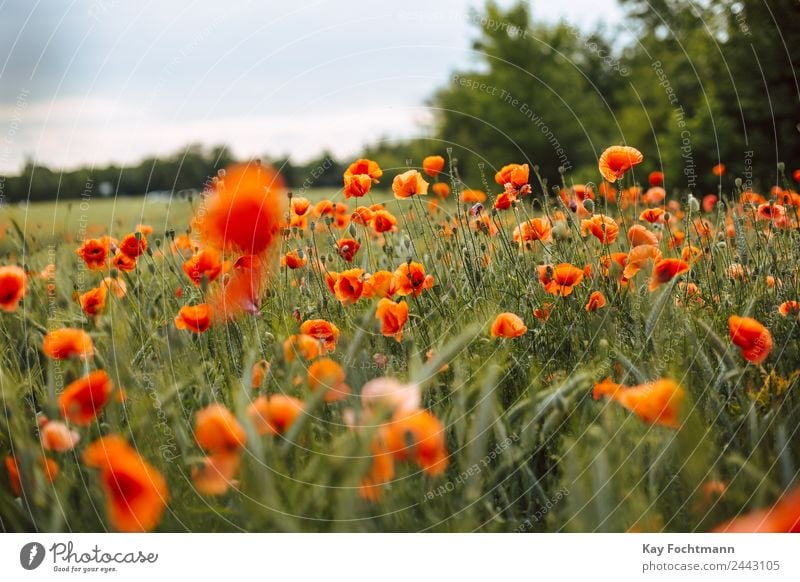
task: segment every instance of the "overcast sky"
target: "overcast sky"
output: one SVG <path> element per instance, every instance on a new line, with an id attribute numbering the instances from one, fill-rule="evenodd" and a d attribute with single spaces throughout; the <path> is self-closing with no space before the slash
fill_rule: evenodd
<path id="1" fill-rule="evenodd" d="M 423 103 L 452 71 L 478 61 L 469 46 L 477 31 L 469 7 L 481 7 L 482 0 L 294 0 L 290 1 L 208 0 L 173 2 L 162 0 L 0 0 L 0 173 L 17 173 L 25 156 L 59 167 L 136 161 L 149 154 L 171 153 L 190 142 L 229 144 L 237 156 L 288 154 L 301 163 L 326 148 L 341 156 L 353 155 L 361 145 L 383 136 L 404 137 L 418 134 L 429 116 Z M 534 18 L 553 22 L 561 18 L 588 30 L 601 21 L 613 25 L 622 19 L 615 0 L 533 1 Z"/>

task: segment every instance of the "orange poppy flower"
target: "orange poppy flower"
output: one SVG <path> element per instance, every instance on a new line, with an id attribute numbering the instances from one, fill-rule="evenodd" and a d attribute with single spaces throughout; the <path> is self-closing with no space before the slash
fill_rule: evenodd
<path id="1" fill-rule="evenodd" d="M 554 268 L 548 265 L 538 266 L 539 278 L 544 287 L 546 292 L 564 297 L 569 296 L 576 285 L 580 284 L 584 277 L 584 271 L 568 263 L 561 263 Z"/>
<path id="2" fill-rule="evenodd" d="M 105 287 L 114 296 L 119 299 L 123 298 L 127 292 L 127 286 L 124 281 L 116 277 L 107 277 L 103 279 L 101 286 Z"/>
<path id="3" fill-rule="evenodd" d="M 606 305 L 606 300 L 603 294 L 599 291 L 595 291 L 591 293 L 591 294 L 585 308 L 586 312 L 593 312 L 598 310 L 602 308 Z"/>
<path id="4" fill-rule="evenodd" d="M 682 249 L 681 254 L 682 259 L 690 264 L 694 264 L 703 257 L 703 252 L 701 248 L 688 244 Z"/>
<path id="5" fill-rule="evenodd" d="M 434 194 L 440 198 L 445 199 L 449 196 L 450 192 L 450 188 L 447 183 L 443 182 L 437 182 L 432 185 L 431 188 Z"/>
<path id="6" fill-rule="evenodd" d="M 233 414 L 223 405 L 218 403 L 214 403 L 197 412 L 195 418 L 195 438 L 199 446 L 204 450 L 211 453 L 233 453 L 241 449 L 246 443 L 246 434 L 244 429 Z"/>
<path id="7" fill-rule="evenodd" d="M 636 247 L 642 245 L 647 245 L 658 246 L 658 237 L 652 232 L 642 225 L 634 224 L 629 229 L 627 235 L 631 247 Z"/>
<path id="8" fill-rule="evenodd" d="M 404 300 L 397 303 L 387 298 L 382 298 L 377 305 L 376 316 L 381 322 L 381 332 L 383 336 L 390 337 L 394 336 L 398 343 L 402 338 L 403 328 L 408 319 L 408 305 Z"/>
<path id="9" fill-rule="evenodd" d="M 428 176 L 435 178 L 443 170 L 445 163 L 445 159 L 441 156 L 436 155 L 434 156 L 429 156 L 423 159 L 422 165 L 423 169 Z"/>
<path id="10" fill-rule="evenodd" d="M 303 402 L 299 399 L 288 396 L 276 394 L 269 396 L 260 396 L 251 403 L 247 410 L 248 417 L 260 435 L 270 434 L 272 435 L 285 434 L 303 411 Z"/>
<path id="11" fill-rule="evenodd" d="M 662 208 L 650 208 L 645 210 L 640 214 L 639 219 L 646 221 L 652 224 L 660 222 L 664 223 L 664 218 L 665 210 Z"/>
<path id="12" fill-rule="evenodd" d="M 712 167 L 712 173 L 716 176 L 721 176 L 725 173 L 726 169 L 726 168 L 725 164 L 720 163 Z"/>
<path id="13" fill-rule="evenodd" d="M 734 518 L 716 527 L 712 531 L 716 533 L 800 533 L 800 488 L 796 488 L 779 499 L 772 507 L 752 511 L 742 516 Z"/>
<path id="14" fill-rule="evenodd" d="M 348 167 L 344 174 L 344 177 L 356 175 L 368 175 L 371 179 L 377 183 L 382 176 L 383 173 L 377 162 L 367 159 L 358 159 Z"/>
<path id="15" fill-rule="evenodd" d="M 714 209 L 718 201 L 718 197 L 713 194 L 709 194 L 704 196 L 702 200 L 702 207 L 703 211 L 707 213 L 711 213 Z"/>
<path id="16" fill-rule="evenodd" d="M 782 316 L 787 317 L 791 315 L 800 314 L 800 302 L 793 300 L 782 302 L 782 304 L 779 307 L 779 312 Z"/>
<path id="17" fill-rule="evenodd" d="M 510 312 L 505 312 L 497 315 L 491 327 L 491 336 L 495 338 L 501 337 L 504 338 L 514 338 L 519 337 L 527 332 L 527 328 L 523 320 L 515 314 Z"/>
<path id="18" fill-rule="evenodd" d="M 309 200 L 303 197 L 293 197 L 291 200 L 291 209 L 293 214 L 299 217 L 305 216 L 308 212 L 310 208 L 311 204 Z"/>
<path id="19" fill-rule="evenodd" d="M 404 199 L 412 197 L 416 195 L 426 195 L 428 190 L 429 183 L 425 181 L 420 173 L 416 170 L 409 170 L 396 176 L 393 181 L 392 188 L 395 198 L 400 199 Z"/>
<path id="20" fill-rule="evenodd" d="M 58 401 L 59 410 L 64 418 L 78 425 L 87 425 L 93 421 L 106 405 L 113 388 L 110 379 L 105 371 L 97 370 L 69 384 L 59 396 Z"/>
<path id="21" fill-rule="evenodd" d="M 482 203 L 486 201 L 487 195 L 483 191 L 474 189 L 467 189 L 462 191 L 460 197 L 460 201 L 465 204 L 469 204 Z"/>
<path id="22" fill-rule="evenodd" d="M 601 396 L 607 396 L 635 414 L 642 420 L 651 424 L 658 424 L 672 428 L 678 428 L 680 424 L 680 414 L 685 394 L 684 390 L 672 379 L 662 379 L 632 387 L 626 387 L 606 380 L 594 386 L 593 393 L 594 400 L 599 400 Z"/>
<path id="23" fill-rule="evenodd" d="M 0 308 L 7 312 L 11 312 L 16 310 L 20 301 L 26 292 L 26 276 L 24 270 L 17 266 L 4 266 L 0 268 Z"/>
<path id="24" fill-rule="evenodd" d="M 512 194 L 508 192 L 504 192 L 496 196 L 493 204 L 493 208 L 500 210 L 506 210 L 510 208 L 517 198 Z"/>
<path id="25" fill-rule="evenodd" d="M 688 271 L 690 267 L 688 263 L 681 259 L 671 258 L 667 258 L 656 261 L 653 270 L 648 289 L 652 292 L 662 284 L 670 281 L 677 276 Z"/>
<path id="26" fill-rule="evenodd" d="M 117 252 L 112 260 L 112 266 L 121 271 L 126 272 L 130 272 L 134 270 L 136 266 L 136 259 L 132 257 L 121 252 Z"/>
<path id="27" fill-rule="evenodd" d="M 134 230 L 135 232 L 139 232 L 146 236 L 151 236 L 154 231 L 153 227 L 150 225 L 139 223 L 141 224 L 137 224 Z"/>
<path id="28" fill-rule="evenodd" d="M 296 355 L 299 355 L 306 360 L 310 361 L 318 357 L 321 353 L 321 349 L 320 340 L 306 334 L 297 334 L 289 336 L 283 343 L 283 351 L 285 360 L 290 362 L 295 360 Z"/>
<path id="29" fill-rule="evenodd" d="M 373 182 L 369 175 L 365 174 L 357 174 L 357 175 L 344 176 L 344 186 L 343 193 L 345 198 L 358 197 L 364 197 L 371 189 Z"/>
<path id="30" fill-rule="evenodd" d="M 191 473 L 193 484 L 196 490 L 204 495 L 216 496 L 225 494 L 231 487 L 238 484 L 235 477 L 239 470 L 241 459 L 239 454 L 216 453 L 203 458 L 201 463 L 192 467 Z"/>
<path id="31" fill-rule="evenodd" d="M 147 241 L 145 237 L 142 233 L 132 233 L 125 236 L 119 244 L 119 251 L 125 255 L 132 258 L 136 258 L 142 255 L 147 250 Z"/>
<path id="32" fill-rule="evenodd" d="M 339 256 L 343 258 L 347 262 L 352 262 L 355 255 L 361 247 L 360 243 L 354 239 L 350 238 L 344 238 L 337 241 L 337 249 Z"/>
<path id="33" fill-rule="evenodd" d="M 90 270 L 101 270 L 105 268 L 109 253 L 110 242 L 107 236 L 99 239 L 86 239 L 81 246 L 76 252 L 81 258 Z"/>
<path id="34" fill-rule="evenodd" d="M 434 279 L 432 275 L 426 275 L 424 267 L 422 264 L 415 262 L 401 264 L 395 271 L 395 280 L 397 288 L 397 294 L 404 296 L 412 294 L 416 297 L 420 295 L 423 290 L 430 289 L 434 283 Z"/>
<path id="35" fill-rule="evenodd" d="M 40 429 L 40 441 L 44 450 L 59 452 L 65 452 L 71 450 L 77 445 L 80 440 L 80 434 L 76 431 L 71 429 L 63 422 L 45 420 L 43 425 Z"/>
<path id="36" fill-rule="evenodd" d="M 345 382 L 345 375 L 344 371 L 339 364 L 328 358 L 322 358 L 313 362 L 308 369 L 308 379 L 309 387 L 314 391 L 321 389 L 325 391 L 325 402 L 331 402 L 338 401 L 347 397 L 350 393 L 350 389 Z"/>
<path id="37" fill-rule="evenodd" d="M 732 314 L 729 319 L 729 331 L 732 342 L 740 348 L 743 357 L 750 362 L 757 364 L 761 364 L 768 356 L 773 346 L 773 342 L 771 334 L 768 329 L 755 319 L 747 317 L 740 317 Z"/>
<path id="38" fill-rule="evenodd" d="M 661 252 L 656 246 L 649 244 L 642 244 L 633 247 L 627 257 L 623 272 L 623 278 L 627 280 L 631 279 L 650 261 L 657 262 L 661 260 L 662 256 Z"/>
<path id="39" fill-rule="evenodd" d="M 270 369 L 270 363 L 263 359 L 254 363 L 251 370 L 251 386 L 254 390 L 259 388 L 263 383 L 266 376 Z"/>
<path id="40" fill-rule="evenodd" d="M 415 462 L 429 475 L 436 476 L 444 472 L 448 463 L 445 429 L 439 420 L 427 411 L 421 410 L 408 413 L 400 413 L 385 425 L 384 438 L 386 452 L 392 455 L 399 460 L 409 460 Z"/>
<path id="41" fill-rule="evenodd" d="M 589 232 L 596 237 L 601 243 L 608 244 L 615 242 L 619 232 L 619 226 L 612 218 L 602 214 L 596 214 L 590 219 L 585 219 L 581 221 L 581 234 L 586 237 Z"/>
<path id="42" fill-rule="evenodd" d="M 648 179 L 649 184 L 654 187 L 658 186 L 662 186 L 664 181 L 664 176 L 662 172 L 658 171 L 654 171 L 649 174 Z"/>
<path id="43" fill-rule="evenodd" d="M 389 211 L 382 209 L 375 211 L 372 217 L 371 224 L 374 230 L 378 233 L 382 233 L 395 230 L 397 226 L 397 220 Z"/>
<path id="44" fill-rule="evenodd" d="M 91 316 L 98 315 L 105 308 L 107 292 L 107 288 L 102 285 L 101 286 L 90 290 L 80 296 L 79 301 L 82 309 L 86 315 Z"/>
<path id="45" fill-rule="evenodd" d="M 390 481 L 395 476 L 394 461 L 392 455 L 385 450 L 382 438 L 376 438 L 370 446 L 370 450 L 372 454 L 371 467 L 368 473 L 362 480 L 359 487 L 359 496 L 368 501 L 376 502 L 382 498 L 382 485 Z"/>
<path id="46" fill-rule="evenodd" d="M 100 469 L 100 482 L 106 498 L 106 508 L 109 519 L 115 529 L 124 532 L 140 532 L 152 530 L 160 521 L 168 499 L 168 490 L 166 482 L 161 473 L 141 457 L 121 436 L 109 435 L 96 440 L 85 449 L 83 456 L 84 462 L 87 466 Z"/>
<path id="47" fill-rule="evenodd" d="M 178 315 L 174 318 L 174 322 L 177 329 L 188 330 L 196 334 L 204 333 L 211 326 L 211 311 L 208 304 L 199 304 L 194 306 L 183 306 L 179 311 Z"/>
<path id="48" fill-rule="evenodd" d="M 207 199 L 206 211 L 196 225 L 207 242 L 215 248 L 222 250 L 234 249 L 249 255 L 256 255 L 264 253 L 272 248 L 279 239 L 280 230 L 284 215 L 285 198 L 282 194 L 283 182 L 279 175 L 268 166 L 254 163 L 233 165 L 227 169 L 223 178 L 216 181 L 212 192 Z"/>
<path id="49" fill-rule="evenodd" d="M 515 228 L 513 232 L 513 240 L 518 244 L 522 244 L 522 242 L 539 240 L 543 242 L 547 242 L 551 241 L 551 233 L 552 231 L 550 223 L 547 219 L 537 217 L 522 223 Z"/>
<path id="50" fill-rule="evenodd" d="M 357 224 L 364 226 L 368 225 L 373 221 L 374 212 L 371 208 L 364 206 L 360 206 L 355 209 L 351 215 L 351 222 Z"/>
<path id="51" fill-rule="evenodd" d="M 533 313 L 535 317 L 541 321 L 546 321 L 549 319 L 553 306 L 553 304 L 549 302 L 543 302 L 540 307 L 535 308 Z"/>
<path id="52" fill-rule="evenodd" d="M 757 215 L 760 220 L 768 220 L 777 221 L 785 216 L 786 212 L 784 205 L 769 203 L 759 204 L 757 208 Z"/>
<path id="53" fill-rule="evenodd" d="M 43 352 L 51 358 L 60 360 L 69 358 L 74 356 L 82 359 L 86 359 L 94 355 L 94 351 L 92 339 L 87 333 L 82 330 L 73 328 L 63 328 L 49 332 L 45 336 L 43 342 Z"/>
<path id="54" fill-rule="evenodd" d="M 382 298 L 391 298 L 397 292 L 396 283 L 396 278 L 394 273 L 382 270 L 366 276 L 363 289 L 363 296 L 369 298 L 377 297 Z"/>
<path id="55" fill-rule="evenodd" d="M 307 256 L 301 251 L 294 250 L 287 252 L 281 260 L 281 264 L 293 270 L 301 268 L 307 264 L 308 260 Z"/>
<path id="56" fill-rule="evenodd" d="M 334 324 L 322 319 L 306 320 L 300 327 L 300 333 L 308 335 L 324 342 L 325 348 L 329 353 L 334 351 L 340 335 L 340 331 Z"/>
<path id="57" fill-rule="evenodd" d="M 643 156 L 639 150 L 629 146 L 611 146 L 602 153 L 599 162 L 599 168 L 600 172 L 607 181 L 613 183 L 622 178 L 625 172 L 643 161 Z"/>
<path id="58" fill-rule="evenodd" d="M 222 271 L 222 262 L 219 254 L 216 250 L 208 248 L 200 251 L 186 261 L 182 267 L 184 272 L 191 280 L 195 285 L 199 286 L 204 277 L 208 282 L 215 281 Z"/>
<path id="59" fill-rule="evenodd" d="M 529 183 L 529 168 L 528 164 L 509 164 L 502 167 L 495 175 L 495 182 L 504 187 L 507 184 L 511 184 L 515 188 L 519 188 Z"/>
<path id="60" fill-rule="evenodd" d="M 347 270 L 339 273 L 334 284 L 334 293 L 337 299 L 345 305 L 356 302 L 360 299 L 363 292 L 363 284 L 364 270 L 356 268 Z"/>

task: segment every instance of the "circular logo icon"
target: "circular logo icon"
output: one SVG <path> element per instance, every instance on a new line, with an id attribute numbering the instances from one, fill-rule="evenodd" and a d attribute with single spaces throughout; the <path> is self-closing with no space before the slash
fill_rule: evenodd
<path id="1" fill-rule="evenodd" d="M 27 570 L 33 570 L 40 566 L 44 559 L 46 552 L 44 546 L 37 542 L 30 542 L 23 546 L 20 552 L 20 562 L 23 568 Z"/>

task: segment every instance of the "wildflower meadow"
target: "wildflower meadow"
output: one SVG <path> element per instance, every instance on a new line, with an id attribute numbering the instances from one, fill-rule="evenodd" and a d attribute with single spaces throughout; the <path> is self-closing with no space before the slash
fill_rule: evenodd
<path id="1" fill-rule="evenodd" d="M 663 175 L 634 146 L 609 146 L 596 161 L 594 182 L 562 171 L 560 183 L 546 183 L 534 165 L 516 160 L 496 169 L 482 166 L 478 185 L 466 185 L 448 148 L 401 167 L 385 167 L 380 159 L 357 159 L 342 173 L 340 189 L 298 196 L 285 186 L 279 169 L 253 160 L 224 168 L 195 195 L 172 198 L 166 206 L 125 208 L 104 221 L 89 222 L 91 200 L 70 203 L 72 218 L 37 225 L 12 208 L 4 211 L 0 279 L 0 381 L 3 413 L 0 418 L 0 523 L 5 531 L 343 531 L 536 532 L 787 531 L 797 528 L 800 506 L 798 477 L 800 261 L 800 174 L 780 167 L 781 180 L 766 192 L 754 192 L 720 166 L 706 170 L 729 179 L 717 196 L 667 195 Z"/>

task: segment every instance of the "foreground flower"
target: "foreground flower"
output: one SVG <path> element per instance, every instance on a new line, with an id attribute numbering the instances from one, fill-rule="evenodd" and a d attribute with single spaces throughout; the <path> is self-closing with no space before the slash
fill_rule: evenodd
<path id="1" fill-rule="evenodd" d="M 208 304 L 199 304 L 194 306 L 185 306 L 180 309 L 178 314 L 174 319 L 174 323 L 177 329 L 188 330 L 196 334 L 204 333 L 211 326 L 211 312 Z"/>
<path id="2" fill-rule="evenodd" d="M 314 319 L 305 321 L 300 328 L 301 333 L 308 335 L 318 340 L 323 340 L 326 351 L 333 352 L 339 339 L 340 332 L 337 326 L 323 319 Z"/>
<path id="3" fill-rule="evenodd" d="M 379 302 L 377 307 L 376 314 L 377 319 L 381 322 L 381 332 L 383 336 L 390 337 L 394 337 L 398 342 L 402 340 L 403 329 L 408 319 L 408 305 L 405 301 L 395 302 L 387 298 L 382 298 Z"/>
<path id="4" fill-rule="evenodd" d="M 519 337 L 527 332 L 527 328 L 523 320 L 515 314 L 510 312 L 505 312 L 497 315 L 491 327 L 491 336 L 495 338 L 501 337 L 504 338 L 514 338 Z"/>
<path id="5" fill-rule="evenodd" d="M 522 223 L 513 229 L 513 239 L 518 245 L 524 242 L 537 240 L 548 243 L 551 239 L 551 226 L 549 220 L 537 217 Z"/>
<path id="6" fill-rule="evenodd" d="M 550 265 L 538 266 L 539 279 L 548 293 L 565 297 L 570 295 L 576 285 L 580 284 L 584 276 L 584 271 L 568 263 L 561 263 L 554 268 Z"/>
<path id="7" fill-rule="evenodd" d="M 628 387 L 614 383 L 608 379 L 594 386 L 593 393 L 594 400 L 598 400 L 603 396 L 607 396 L 635 414 L 644 421 L 651 424 L 658 424 L 672 428 L 677 428 L 680 423 L 680 413 L 685 394 L 684 390 L 672 379 L 663 379 L 632 387 Z"/>
<path id="8" fill-rule="evenodd" d="M 397 289 L 397 294 L 404 296 L 412 294 L 416 297 L 420 295 L 423 290 L 430 289 L 434 283 L 434 279 L 432 275 L 426 275 L 424 267 L 422 264 L 416 262 L 402 263 L 395 271 L 395 282 Z"/>
<path id="9" fill-rule="evenodd" d="M 768 329 L 755 319 L 747 317 L 740 317 L 733 314 L 729 319 L 729 331 L 732 342 L 740 348 L 743 357 L 750 362 L 756 364 L 761 364 L 768 356 L 773 346 L 773 342 L 771 334 Z"/>
<path id="10" fill-rule="evenodd" d="M 371 380 L 363 385 L 361 392 L 361 403 L 365 413 L 370 414 L 386 409 L 394 414 L 408 414 L 419 410 L 421 406 L 421 388 L 415 384 L 405 384 L 393 378 L 387 377 L 382 377 Z"/>
<path id="11" fill-rule="evenodd" d="M 123 237 L 119 245 L 119 251 L 123 254 L 134 259 L 142 255 L 147 249 L 147 241 L 143 234 L 138 232 L 136 233 L 131 233 Z"/>
<path id="12" fill-rule="evenodd" d="M 442 170 L 445 164 L 445 160 L 442 156 L 436 155 L 434 156 L 429 156 L 423 159 L 422 164 L 423 169 L 428 176 L 435 178 Z"/>
<path id="13" fill-rule="evenodd" d="M 599 162 L 599 170 L 603 177 L 609 182 L 615 182 L 623 177 L 625 172 L 643 161 L 643 156 L 639 150 L 629 146 L 613 146 L 606 149 L 601 155 Z"/>
<path id="14" fill-rule="evenodd" d="M 347 262 L 352 262 L 356 253 L 357 253 L 361 246 L 359 242 L 354 239 L 348 238 L 337 240 L 337 249 L 339 256 L 343 258 Z"/>
<path id="15" fill-rule="evenodd" d="M 222 262 L 219 253 L 213 249 L 203 249 L 187 260 L 182 267 L 184 272 L 195 285 L 199 286 L 204 279 L 208 282 L 215 281 L 222 271 Z"/>
<path id="16" fill-rule="evenodd" d="M 244 429 L 233 414 L 223 404 L 215 403 L 197 412 L 195 419 L 195 438 L 199 446 L 205 451 L 213 454 L 218 453 L 231 453 L 238 452 L 246 444 L 246 434 Z"/>
<path id="17" fill-rule="evenodd" d="M 382 176 L 383 173 L 376 161 L 361 158 L 357 160 L 350 165 L 344 173 L 344 177 L 359 175 L 367 175 L 372 180 L 377 183 Z"/>
<path id="18" fill-rule="evenodd" d="M 259 434 L 264 435 L 269 434 L 274 435 L 285 434 L 303 411 L 303 402 L 296 398 L 278 394 L 268 396 L 260 396 L 251 403 L 247 410 L 247 415 Z"/>
<path id="19" fill-rule="evenodd" d="M 796 488 L 784 496 L 771 507 L 752 511 L 745 515 L 734 518 L 714 528 L 714 533 L 800 533 L 800 488 Z"/>
<path id="20" fill-rule="evenodd" d="M 603 294 L 599 291 L 592 292 L 586 305 L 585 310 L 589 312 L 593 312 L 598 310 L 602 308 L 606 305 L 606 300 Z"/>
<path id="21" fill-rule="evenodd" d="M 363 292 L 364 270 L 358 269 L 350 269 L 337 274 L 335 280 L 333 288 L 336 298 L 344 305 L 351 304 L 359 300 Z"/>
<path id="22" fill-rule="evenodd" d="M 15 266 L 4 266 L 0 268 L 0 309 L 11 312 L 16 310 L 20 301 L 26 292 L 26 276 L 24 271 L 21 267 Z"/>
<path id="23" fill-rule="evenodd" d="M 44 450 L 58 452 L 65 452 L 71 450 L 77 445 L 80 440 L 80 434 L 76 431 L 71 429 L 63 422 L 44 419 L 40 427 L 40 441 Z"/>
<path id="24" fill-rule="evenodd" d="M 350 393 L 350 389 L 345 382 L 345 375 L 344 371 L 339 364 L 328 358 L 323 358 L 313 362 L 309 367 L 308 372 L 308 378 L 309 386 L 313 391 L 322 390 L 326 391 L 324 397 L 326 402 L 334 402 L 346 398 Z"/>
<path id="25" fill-rule="evenodd" d="M 106 237 L 98 239 L 89 239 L 85 240 L 80 248 L 76 252 L 81 258 L 90 270 L 101 270 L 105 268 L 109 256 L 110 240 Z"/>
<path id="26" fill-rule="evenodd" d="M 93 343 L 91 338 L 87 333 L 82 330 L 73 328 L 62 328 L 46 334 L 43 341 L 43 352 L 48 356 L 54 359 L 61 360 L 73 357 L 77 357 L 82 359 L 86 359 L 93 356 L 94 352 Z"/>
<path id="27" fill-rule="evenodd" d="M 58 399 L 58 405 L 62 415 L 66 419 L 78 425 L 86 425 L 92 422 L 106 405 L 113 388 L 110 379 L 105 371 L 99 370 L 90 373 L 68 385 L 60 395 Z"/>
<path id="28" fill-rule="evenodd" d="M 277 173 L 267 166 L 251 163 L 235 165 L 227 169 L 224 177 L 215 183 L 213 192 L 209 195 L 205 214 L 195 218 L 196 225 L 208 243 L 219 250 L 236 250 L 249 255 L 262 254 L 275 247 L 279 239 L 280 224 L 283 219 L 285 202 L 282 195 L 283 181 Z"/>
<path id="29" fill-rule="evenodd" d="M 619 232 L 619 228 L 616 222 L 611 218 L 602 214 L 593 215 L 591 219 L 586 219 L 581 221 L 581 232 L 584 237 L 589 233 L 596 237 L 602 244 L 610 244 L 616 241 Z"/>
<path id="30" fill-rule="evenodd" d="M 515 188 L 519 188 L 529 183 L 529 168 L 528 164 L 509 164 L 502 167 L 495 175 L 495 181 L 501 186 L 508 184 Z"/>
<path id="31" fill-rule="evenodd" d="M 395 177 L 392 184 L 392 188 L 395 198 L 400 199 L 404 199 L 412 197 L 416 195 L 423 195 L 427 194 L 429 183 L 425 181 L 420 173 L 416 170 L 409 170 Z"/>
<path id="32" fill-rule="evenodd" d="M 82 309 L 87 316 L 95 316 L 102 312 L 106 304 L 107 289 L 103 284 L 101 286 L 90 290 L 80 296 L 79 301 Z"/>
<path id="33" fill-rule="evenodd" d="M 427 474 L 434 476 L 442 474 L 446 469 L 448 462 L 448 456 L 445 439 L 445 429 L 439 420 L 427 411 L 421 410 L 405 414 L 398 414 L 386 425 L 384 434 L 385 444 L 385 450 L 399 460 L 411 460 L 420 466 Z"/>
<path id="34" fill-rule="evenodd" d="M 682 259 L 668 258 L 656 261 L 653 270 L 650 282 L 648 287 L 651 292 L 658 288 L 662 284 L 670 281 L 681 274 L 687 272 L 690 268 L 688 263 Z"/>
<path id="35" fill-rule="evenodd" d="M 106 500 L 106 508 L 109 519 L 115 529 L 124 532 L 140 532 L 152 530 L 160 521 L 168 499 L 168 490 L 166 482 L 161 473 L 141 457 L 121 436 L 109 435 L 96 440 L 87 447 L 83 454 L 84 463 L 89 467 L 100 469 L 100 481 Z"/>

